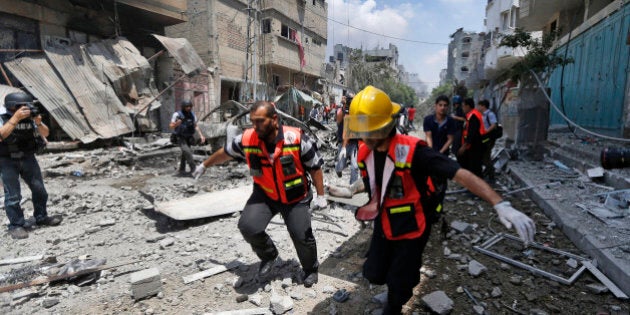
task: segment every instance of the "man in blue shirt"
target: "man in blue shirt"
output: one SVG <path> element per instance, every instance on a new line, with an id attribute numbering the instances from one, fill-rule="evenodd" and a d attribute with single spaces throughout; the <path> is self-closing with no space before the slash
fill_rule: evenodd
<path id="1" fill-rule="evenodd" d="M 428 145 L 444 155 L 448 156 L 450 147 L 454 140 L 456 129 L 455 121 L 447 115 L 449 107 L 449 101 L 448 97 L 444 95 L 441 95 L 436 98 L 434 114 L 429 115 L 424 118 L 423 128 L 426 135 L 426 138 Z"/>

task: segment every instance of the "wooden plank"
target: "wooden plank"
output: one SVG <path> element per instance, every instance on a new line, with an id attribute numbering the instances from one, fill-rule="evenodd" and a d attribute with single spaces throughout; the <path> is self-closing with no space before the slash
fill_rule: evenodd
<path id="1" fill-rule="evenodd" d="M 226 265 L 219 265 L 205 270 L 194 274 L 182 277 L 185 284 L 215 275 L 234 268 L 240 264 L 237 262 L 232 262 Z"/>
<path id="2" fill-rule="evenodd" d="M 176 220 L 189 220 L 210 217 L 227 214 L 239 211 L 243 209 L 248 199 L 252 192 L 253 186 L 249 185 L 236 188 L 200 194 L 188 198 L 173 200 L 166 202 L 155 204 L 155 211 L 159 212 Z"/>
<path id="3" fill-rule="evenodd" d="M 9 259 L 5 259 L 0 261 L 0 265 L 6 265 L 15 264 L 33 261 L 37 260 L 41 260 L 44 256 L 43 254 L 39 255 L 25 257 L 13 258 Z"/>
<path id="4" fill-rule="evenodd" d="M 357 207 L 361 207 L 369 202 L 368 195 L 367 193 L 358 193 L 352 196 L 352 198 L 348 198 L 336 197 L 328 195 L 327 198 L 330 201 L 349 205 Z"/>

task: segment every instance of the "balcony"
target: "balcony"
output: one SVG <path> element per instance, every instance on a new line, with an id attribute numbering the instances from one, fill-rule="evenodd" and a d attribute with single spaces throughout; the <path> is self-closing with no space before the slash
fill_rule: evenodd
<path id="1" fill-rule="evenodd" d="M 300 66 L 299 51 L 298 44 L 292 40 L 279 35 L 271 34 L 264 34 L 262 37 L 265 46 L 264 55 L 261 59 L 265 62 L 260 66 L 270 65 L 285 68 L 297 72 L 301 70 L 305 73 L 314 76 L 320 76 L 321 66 L 325 59 L 325 46 L 315 46 L 317 45 L 304 46 L 304 52 L 306 65 L 302 70 Z"/>
<path id="2" fill-rule="evenodd" d="M 583 6 L 584 0 L 545 1 L 525 0 L 520 0 L 520 4 L 519 19 L 517 25 L 527 31 L 538 31 L 543 29 L 544 27 L 558 12 L 563 11 L 572 10 Z"/>
<path id="3" fill-rule="evenodd" d="M 499 75 L 509 69 L 522 59 L 526 50 L 521 48 L 499 47 L 495 44 L 490 47 L 485 54 L 484 67 L 485 77 L 489 79 L 493 78 Z"/>

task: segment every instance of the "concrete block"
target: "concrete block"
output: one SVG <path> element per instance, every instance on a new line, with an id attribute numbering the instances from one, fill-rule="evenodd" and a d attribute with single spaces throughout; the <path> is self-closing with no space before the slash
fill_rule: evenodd
<path id="1" fill-rule="evenodd" d="M 600 294 L 608 292 L 609 290 L 605 285 L 599 284 L 589 284 L 585 286 L 592 292 L 596 294 Z"/>
<path id="2" fill-rule="evenodd" d="M 422 302 L 426 305 L 434 312 L 441 315 L 449 314 L 452 311 L 454 303 L 445 293 L 444 291 L 435 291 L 431 293 L 422 297 Z"/>
<path id="3" fill-rule="evenodd" d="M 473 229 L 472 225 L 469 224 L 461 221 L 455 221 L 451 222 L 451 227 L 452 229 L 457 231 L 460 233 L 469 233 L 473 231 Z"/>
<path id="4" fill-rule="evenodd" d="M 130 275 L 130 279 L 133 299 L 137 300 L 146 297 L 158 294 L 161 290 L 161 278 L 160 273 L 158 268 L 152 268 L 139 271 L 134 273 Z"/>

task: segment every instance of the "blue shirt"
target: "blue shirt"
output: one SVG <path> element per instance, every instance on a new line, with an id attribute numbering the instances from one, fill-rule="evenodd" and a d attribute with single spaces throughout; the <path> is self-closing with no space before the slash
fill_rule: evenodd
<path id="1" fill-rule="evenodd" d="M 454 135 L 457 127 L 455 123 L 455 120 L 448 116 L 440 123 L 438 123 L 434 114 L 432 114 L 425 117 L 423 124 L 423 129 L 425 132 L 430 131 L 433 144 L 433 149 L 439 152 L 440 150 L 448 140 L 447 135 Z M 448 150 L 444 153 L 448 155 Z"/>

